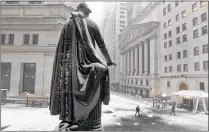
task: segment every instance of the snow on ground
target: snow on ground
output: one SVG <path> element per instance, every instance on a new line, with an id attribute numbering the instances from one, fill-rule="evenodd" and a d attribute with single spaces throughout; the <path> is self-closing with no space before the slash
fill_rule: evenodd
<path id="1" fill-rule="evenodd" d="M 111 100 L 109 105 L 103 105 L 102 110 L 103 111 L 102 118 L 102 124 L 105 126 L 112 125 L 114 124 L 120 126 L 121 124 L 117 121 L 122 118 L 127 117 L 125 118 L 130 117 L 134 115 L 136 106 L 139 105 L 141 109 L 140 111 L 141 113 L 146 115 L 150 118 L 154 116 L 158 116 L 161 117 L 163 122 L 173 125 L 174 124 L 181 125 L 185 127 L 190 127 L 199 128 L 199 130 L 204 131 L 208 129 L 208 116 L 204 114 L 200 114 L 190 113 L 183 110 L 177 109 L 176 112 L 177 115 L 175 116 L 169 114 L 170 111 L 165 113 L 153 111 L 153 107 L 149 105 L 126 99 L 118 96 L 112 95 L 111 96 Z M 1 120 L 2 125 L 9 125 L 11 126 L 3 130 L 4 131 L 52 131 L 59 123 L 59 116 L 51 116 L 49 112 L 48 108 L 43 108 L 25 107 L 25 105 L 13 104 L 5 104 L 7 105 L 2 105 L 1 117 L 2 121 Z M 138 125 L 138 123 L 136 123 L 132 125 Z"/>
<path id="2" fill-rule="evenodd" d="M 117 96 L 112 96 L 116 101 L 112 101 L 112 103 L 117 103 L 117 106 L 120 106 L 121 104 L 125 104 L 126 108 L 131 108 L 135 110 L 136 105 L 140 104 L 139 105 L 141 109 L 140 112 L 147 115 L 149 117 L 157 116 L 162 118 L 162 121 L 168 124 L 173 125 L 171 124 L 180 125 L 184 127 L 185 127 L 197 129 L 197 128 L 201 131 L 209 130 L 208 129 L 208 115 L 204 114 L 201 114 L 193 113 L 183 109 L 180 109 L 176 108 L 176 116 L 172 115 L 170 115 L 171 110 L 169 106 L 168 109 L 163 110 L 164 112 L 158 112 L 154 113 L 154 111 L 161 111 L 161 110 L 157 110 L 151 106 L 146 104 L 141 104 L 135 101 L 130 100 Z M 132 114 L 133 116 L 133 112 L 129 114 Z M 120 102 L 117 101 L 120 100 Z M 121 116 L 123 116 L 122 114 Z M 121 98 L 123 99 L 120 99 Z M 111 106 L 111 103 L 110 104 Z"/>

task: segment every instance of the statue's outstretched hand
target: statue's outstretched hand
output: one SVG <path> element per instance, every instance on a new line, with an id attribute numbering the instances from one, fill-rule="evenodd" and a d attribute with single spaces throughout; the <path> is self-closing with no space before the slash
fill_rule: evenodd
<path id="1" fill-rule="evenodd" d="M 118 65 L 113 61 L 109 61 L 111 62 L 107 62 L 107 66 L 113 66 L 111 65 L 116 66 Z"/>

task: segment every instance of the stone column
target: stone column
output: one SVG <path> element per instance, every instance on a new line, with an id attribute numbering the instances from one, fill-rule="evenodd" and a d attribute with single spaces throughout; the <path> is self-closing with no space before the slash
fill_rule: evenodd
<path id="1" fill-rule="evenodd" d="M 158 69 L 157 71 L 158 67 L 158 62 L 157 64 L 158 60 L 158 58 L 157 54 L 158 56 L 157 52 L 158 54 L 157 49 L 157 43 L 156 36 L 152 36 L 151 38 L 150 36 L 150 73 L 153 74 L 157 73 Z"/>
<path id="2" fill-rule="evenodd" d="M 128 66 L 129 64 L 128 72 L 129 70 L 129 74 L 130 76 L 131 66 L 131 50 L 128 51 L 129 56 L 128 60 L 129 60 Z"/>
<path id="3" fill-rule="evenodd" d="M 143 55 L 144 57 L 143 49 L 144 45 L 142 42 L 139 46 L 139 71 L 140 75 L 142 73 L 144 73 L 144 60 Z"/>
<path id="4" fill-rule="evenodd" d="M 144 73 L 147 74 L 148 72 L 148 41 L 146 40 L 144 40 Z"/>
<path id="5" fill-rule="evenodd" d="M 134 67 L 134 48 L 132 48 L 131 51 L 131 75 L 133 75 Z"/>
<path id="6" fill-rule="evenodd" d="M 134 54 L 135 58 L 134 59 L 135 63 L 134 67 L 135 71 L 135 76 L 138 71 L 137 64 L 138 66 L 138 61 L 137 57 L 138 53 L 138 49 L 137 44 L 134 49 L 135 53 Z"/>

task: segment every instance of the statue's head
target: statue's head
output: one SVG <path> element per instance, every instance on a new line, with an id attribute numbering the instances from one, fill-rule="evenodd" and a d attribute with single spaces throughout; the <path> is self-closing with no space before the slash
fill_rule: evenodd
<path id="1" fill-rule="evenodd" d="M 92 12 L 86 3 L 79 3 L 77 7 L 76 11 L 80 11 L 84 13 L 87 17 L 90 15 L 88 14 Z"/>

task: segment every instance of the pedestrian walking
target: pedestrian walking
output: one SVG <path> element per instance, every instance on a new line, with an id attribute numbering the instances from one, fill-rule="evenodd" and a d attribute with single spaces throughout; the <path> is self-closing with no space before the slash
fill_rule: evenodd
<path id="1" fill-rule="evenodd" d="M 139 114 L 140 109 L 139 104 L 136 108 L 136 110 L 135 117 L 138 113 L 139 118 L 140 116 L 140 112 Z"/>
<path id="2" fill-rule="evenodd" d="M 170 114 L 170 116 L 173 112 L 174 114 L 175 115 L 176 115 L 175 112 L 176 103 L 174 102 L 173 102 L 172 107 L 171 111 L 172 110 Z"/>

